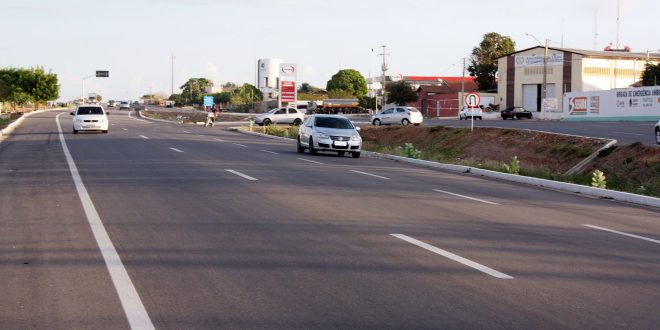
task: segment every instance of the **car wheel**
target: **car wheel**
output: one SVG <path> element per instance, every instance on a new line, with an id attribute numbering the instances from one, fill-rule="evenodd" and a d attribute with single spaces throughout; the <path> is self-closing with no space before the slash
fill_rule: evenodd
<path id="1" fill-rule="evenodd" d="M 381 121 L 378 119 L 373 119 L 375 120 L 371 123 L 375 126 L 379 126 L 381 125 Z"/>
<path id="2" fill-rule="evenodd" d="M 314 148 L 313 141 L 313 140 L 310 136 L 309 143 L 309 152 L 311 155 L 315 155 L 319 152 Z"/>
<path id="3" fill-rule="evenodd" d="M 300 137 L 298 137 L 297 140 L 297 152 L 300 153 L 304 153 L 305 148 L 301 145 L 300 141 Z"/>
<path id="4" fill-rule="evenodd" d="M 105 134 L 109 133 L 108 132 L 108 130 L 103 130 L 102 132 Z"/>
<path id="5" fill-rule="evenodd" d="M 659 146 L 660 144 L 660 128 L 656 128 L 655 133 L 656 138 L 656 142 Z"/>
<path id="6" fill-rule="evenodd" d="M 411 123 L 410 122 L 408 119 L 404 118 L 401 122 L 403 126 L 407 126 Z"/>
<path id="7" fill-rule="evenodd" d="M 463 120 L 463 117 L 459 115 L 459 120 Z"/>
<path id="8" fill-rule="evenodd" d="M 352 155 L 353 158 L 360 158 L 360 152 L 353 152 Z"/>
<path id="9" fill-rule="evenodd" d="M 264 119 L 263 124 L 263 125 L 268 126 L 271 124 L 271 120 L 269 119 Z"/>
<path id="10" fill-rule="evenodd" d="M 73 134 L 78 134 L 78 130 L 74 129 L 73 130 Z"/>
<path id="11" fill-rule="evenodd" d="M 421 123 L 418 123 L 414 124 L 414 126 L 419 126 L 420 124 Z"/>
<path id="12" fill-rule="evenodd" d="M 338 151 L 338 156 L 342 157 L 346 154 L 345 153 L 344 151 Z"/>
<path id="13" fill-rule="evenodd" d="M 299 118 L 296 118 L 293 123 L 293 125 L 298 126 L 299 126 L 303 123 L 302 122 Z"/>

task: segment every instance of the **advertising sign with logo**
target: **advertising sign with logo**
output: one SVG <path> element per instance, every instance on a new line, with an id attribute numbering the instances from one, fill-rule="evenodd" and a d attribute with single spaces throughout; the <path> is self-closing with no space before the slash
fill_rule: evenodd
<path id="1" fill-rule="evenodd" d="M 280 90 L 281 102 L 295 102 L 296 100 L 296 85 L 294 81 L 281 81 L 281 86 Z"/>
<path id="2" fill-rule="evenodd" d="M 619 120 L 624 120 L 632 118 L 639 120 L 646 120 L 653 121 L 660 117 L 660 86 L 649 87 L 631 88 L 600 91 L 566 93 L 564 100 L 564 109 L 569 111 L 564 117 L 576 115 L 603 119 L 608 118 Z"/>
<path id="3" fill-rule="evenodd" d="M 296 88 L 297 74 L 297 65 L 294 63 L 282 63 L 279 68 L 280 84 L 280 90 L 278 103 L 278 107 L 282 107 L 283 102 L 297 102 L 297 92 Z"/>
<path id="4" fill-rule="evenodd" d="M 528 67 L 543 67 L 544 61 L 543 62 L 544 56 L 542 55 L 522 55 L 518 56 L 515 56 L 515 68 Z M 552 54 L 549 54 L 547 64 L 549 66 L 555 66 L 564 64 L 564 57 L 563 53 L 556 53 Z"/>

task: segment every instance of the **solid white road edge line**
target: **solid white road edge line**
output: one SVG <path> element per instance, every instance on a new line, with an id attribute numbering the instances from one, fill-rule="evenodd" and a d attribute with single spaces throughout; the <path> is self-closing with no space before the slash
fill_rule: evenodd
<path id="1" fill-rule="evenodd" d="M 259 180 L 255 178 L 244 174 L 234 170 L 230 169 L 226 169 L 226 171 L 236 175 L 244 178 L 251 181 L 257 181 Z"/>
<path id="2" fill-rule="evenodd" d="M 170 149 L 177 152 L 182 153 L 183 153 L 183 151 L 176 148 L 171 147 L 168 149 Z"/>
<path id="3" fill-rule="evenodd" d="M 155 329 L 142 302 L 115 248 L 85 187 L 76 165 L 70 153 L 63 135 L 59 119 L 60 113 L 56 118 L 61 144 L 75 185 L 85 213 L 93 234 L 104 260 L 121 303 L 123 310 L 132 329 Z"/>
<path id="4" fill-rule="evenodd" d="M 143 135 L 140 135 L 141 138 L 145 139 L 149 139 L 149 138 Z"/>
<path id="5" fill-rule="evenodd" d="M 366 175 L 383 179 L 387 180 L 391 179 L 386 177 L 385 177 L 369 173 L 355 170 L 350 170 L 353 172 L 361 174 Z"/>
<path id="6" fill-rule="evenodd" d="M 657 240 L 637 235 L 627 233 L 610 229 L 596 226 L 587 224 L 583 224 L 583 226 L 612 233 L 621 235 L 651 242 L 658 244 L 660 244 L 660 240 Z"/>
<path id="7" fill-rule="evenodd" d="M 123 129 L 122 130 L 127 131 L 129 130 L 125 128 L 121 128 Z"/>
<path id="8" fill-rule="evenodd" d="M 188 131 L 183 130 L 182 132 L 185 133 L 191 133 Z"/>
<path id="9" fill-rule="evenodd" d="M 312 163 L 319 164 L 323 165 L 324 163 L 319 162 L 307 159 L 301 158 L 297 158 L 297 159 L 308 162 Z"/>
<path id="10" fill-rule="evenodd" d="M 238 146 L 247 148 L 248 146 L 242 144 L 234 143 L 233 144 Z"/>
<path id="11" fill-rule="evenodd" d="M 218 138 L 214 138 L 214 140 L 221 142 L 225 142 L 226 141 Z"/>
<path id="12" fill-rule="evenodd" d="M 498 203 L 492 202 L 485 200 L 475 198 L 467 196 L 454 193 L 442 190 L 437 189 L 433 189 L 434 191 L 447 194 L 454 196 L 463 198 L 480 202 L 492 205 L 501 205 Z"/>
<path id="13" fill-rule="evenodd" d="M 265 152 L 267 153 L 279 155 L 279 153 L 271 151 L 266 150 L 262 150 L 260 151 Z"/>
<path id="14" fill-rule="evenodd" d="M 390 235 L 422 248 L 432 252 L 443 256 L 447 258 L 465 265 L 480 271 L 494 277 L 502 279 L 513 279 L 513 277 L 493 269 L 470 260 L 457 255 L 448 251 L 444 250 L 423 242 L 402 234 L 390 234 Z"/>

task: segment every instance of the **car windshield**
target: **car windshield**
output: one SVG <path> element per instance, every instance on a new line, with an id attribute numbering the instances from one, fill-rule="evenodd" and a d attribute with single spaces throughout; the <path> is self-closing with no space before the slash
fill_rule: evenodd
<path id="1" fill-rule="evenodd" d="M 77 115 L 101 115 L 104 113 L 103 112 L 102 108 L 98 107 L 79 107 L 77 113 Z"/>
<path id="2" fill-rule="evenodd" d="M 352 129 L 354 128 L 352 124 L 349 120 L 343 118 L 327 117 L 317 117 L 315 122 L 315 126 L 324 128 L 343 129 Z"/>

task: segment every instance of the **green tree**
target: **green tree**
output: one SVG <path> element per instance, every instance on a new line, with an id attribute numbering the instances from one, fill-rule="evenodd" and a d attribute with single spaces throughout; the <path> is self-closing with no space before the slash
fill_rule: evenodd
<path id="1" fill-rule="evenodd" d="M 235 83 L 231 82 L 226 82 L 226 83 L 222 85 L 222 87 L 229 88 L 236 88 L 238 87 Z"/>
<path id="2" fill-rule="evenodd" d="M 231 103 L 237 105 L 241 105 L 250 104 L 255 102 L 259 102 L 263 100 L 263 93 L 253 85 L 245 83 L 240 87 L 235 90 L 234 91 L 231 96 Z"/>
<path id="3" fill-rule="evenodd" d="M 232 94 L 229 92 L 222 92 L 220 93 L 216 93 L 212 95 L 214 98 L 214 102 L 217 103 L 227 103 L 231 102 L 231 98 Z"/>
<path id="4" fill-rule="evenodd" d="M 476 78 L 480 90 L 488 90 L 497 88 L 496 76 L 498 68 L 497 62 L 497 58 L 515 52 L 515 42 L 508 36 L 503 36 L 495 32 L 491 32 L 484 35 L 483 39 L 478 47 L 474 47 L 470 59 L 471 65 L 467 68 L 471 76 Z"/>
<path id="5" fill-rule="evenodd" d="M 398 81 L 386 85 L 387 95 L 387 103 L 395 103 L 401 106 L 405 105 L 411 102 L 414 102 L 418 100 L 418 94 L 412 89 L 411 85 L 404 81 Z"/>
<path id="6" fill-rule="evenodd" d="M 361 97 L 367 94 L 367 86 L 366 81 L 362 75 L 357 70 L 351 69 L 345 69 L 337 72 L 327 83 L 326 89 L 331 96 L 333 92 L 340 90 L 351 94 L 355 98 Z"/>
<path id="7" fill-rule="evenodd" d="M 179 88 L 182 90 L 181 96 L 182 95 L 186 101 L 185 104 L 190 104 L 195 103 L 200 104 L 203 102 L 204 90 L 208 87 L 212 87 L 213 83 L 209 79 L 203 78 L 191 78 Z"/>
<path id="8" fill-rule="evenodd" d="M 59 96 L 60 87 L 58 83 L 57 75 L 50 72 L 46 73 L 42 68 L 38 67 L 32 70 L 33 79 L 32 80 L 33 84 L 31 90 L 32 97 L 37 104 L 37 106 L 42 103 L 46 103 L 48 101 L 56 100 Z"/>
<path id="9" fill-rule="evenodd" d="M 175 101 L 175 104 L 179 106 L 185 104 L 186 99 L 184 98 L 182 94 L 173 94 L 169 96 L 168 100 Z"/>
<path id="10" fill-rule="evenodd" d="M 346 90 L 340 89 L 335 89 L 337 90 L 332 90 L 328 92 L 328 98 L 333 99 L 351 99 L 356 98 L 354 94 L 351 92 Z"/>
<path id="11" fill-rule="evenodd" d="M 360 107 L 367 109 L 374 109 L 375 111 L 376 105 L 376 99 L 377 98 L 373 97 L 364 96 L 359 98 L 359 103 Z"/>
<path id="12" fill-rule="evenodd" d="M 642 74 L 642 82 L 643 86 L 657 86 L 660 82 L 660 64 L 647 63 L 644 70 Z"/>

